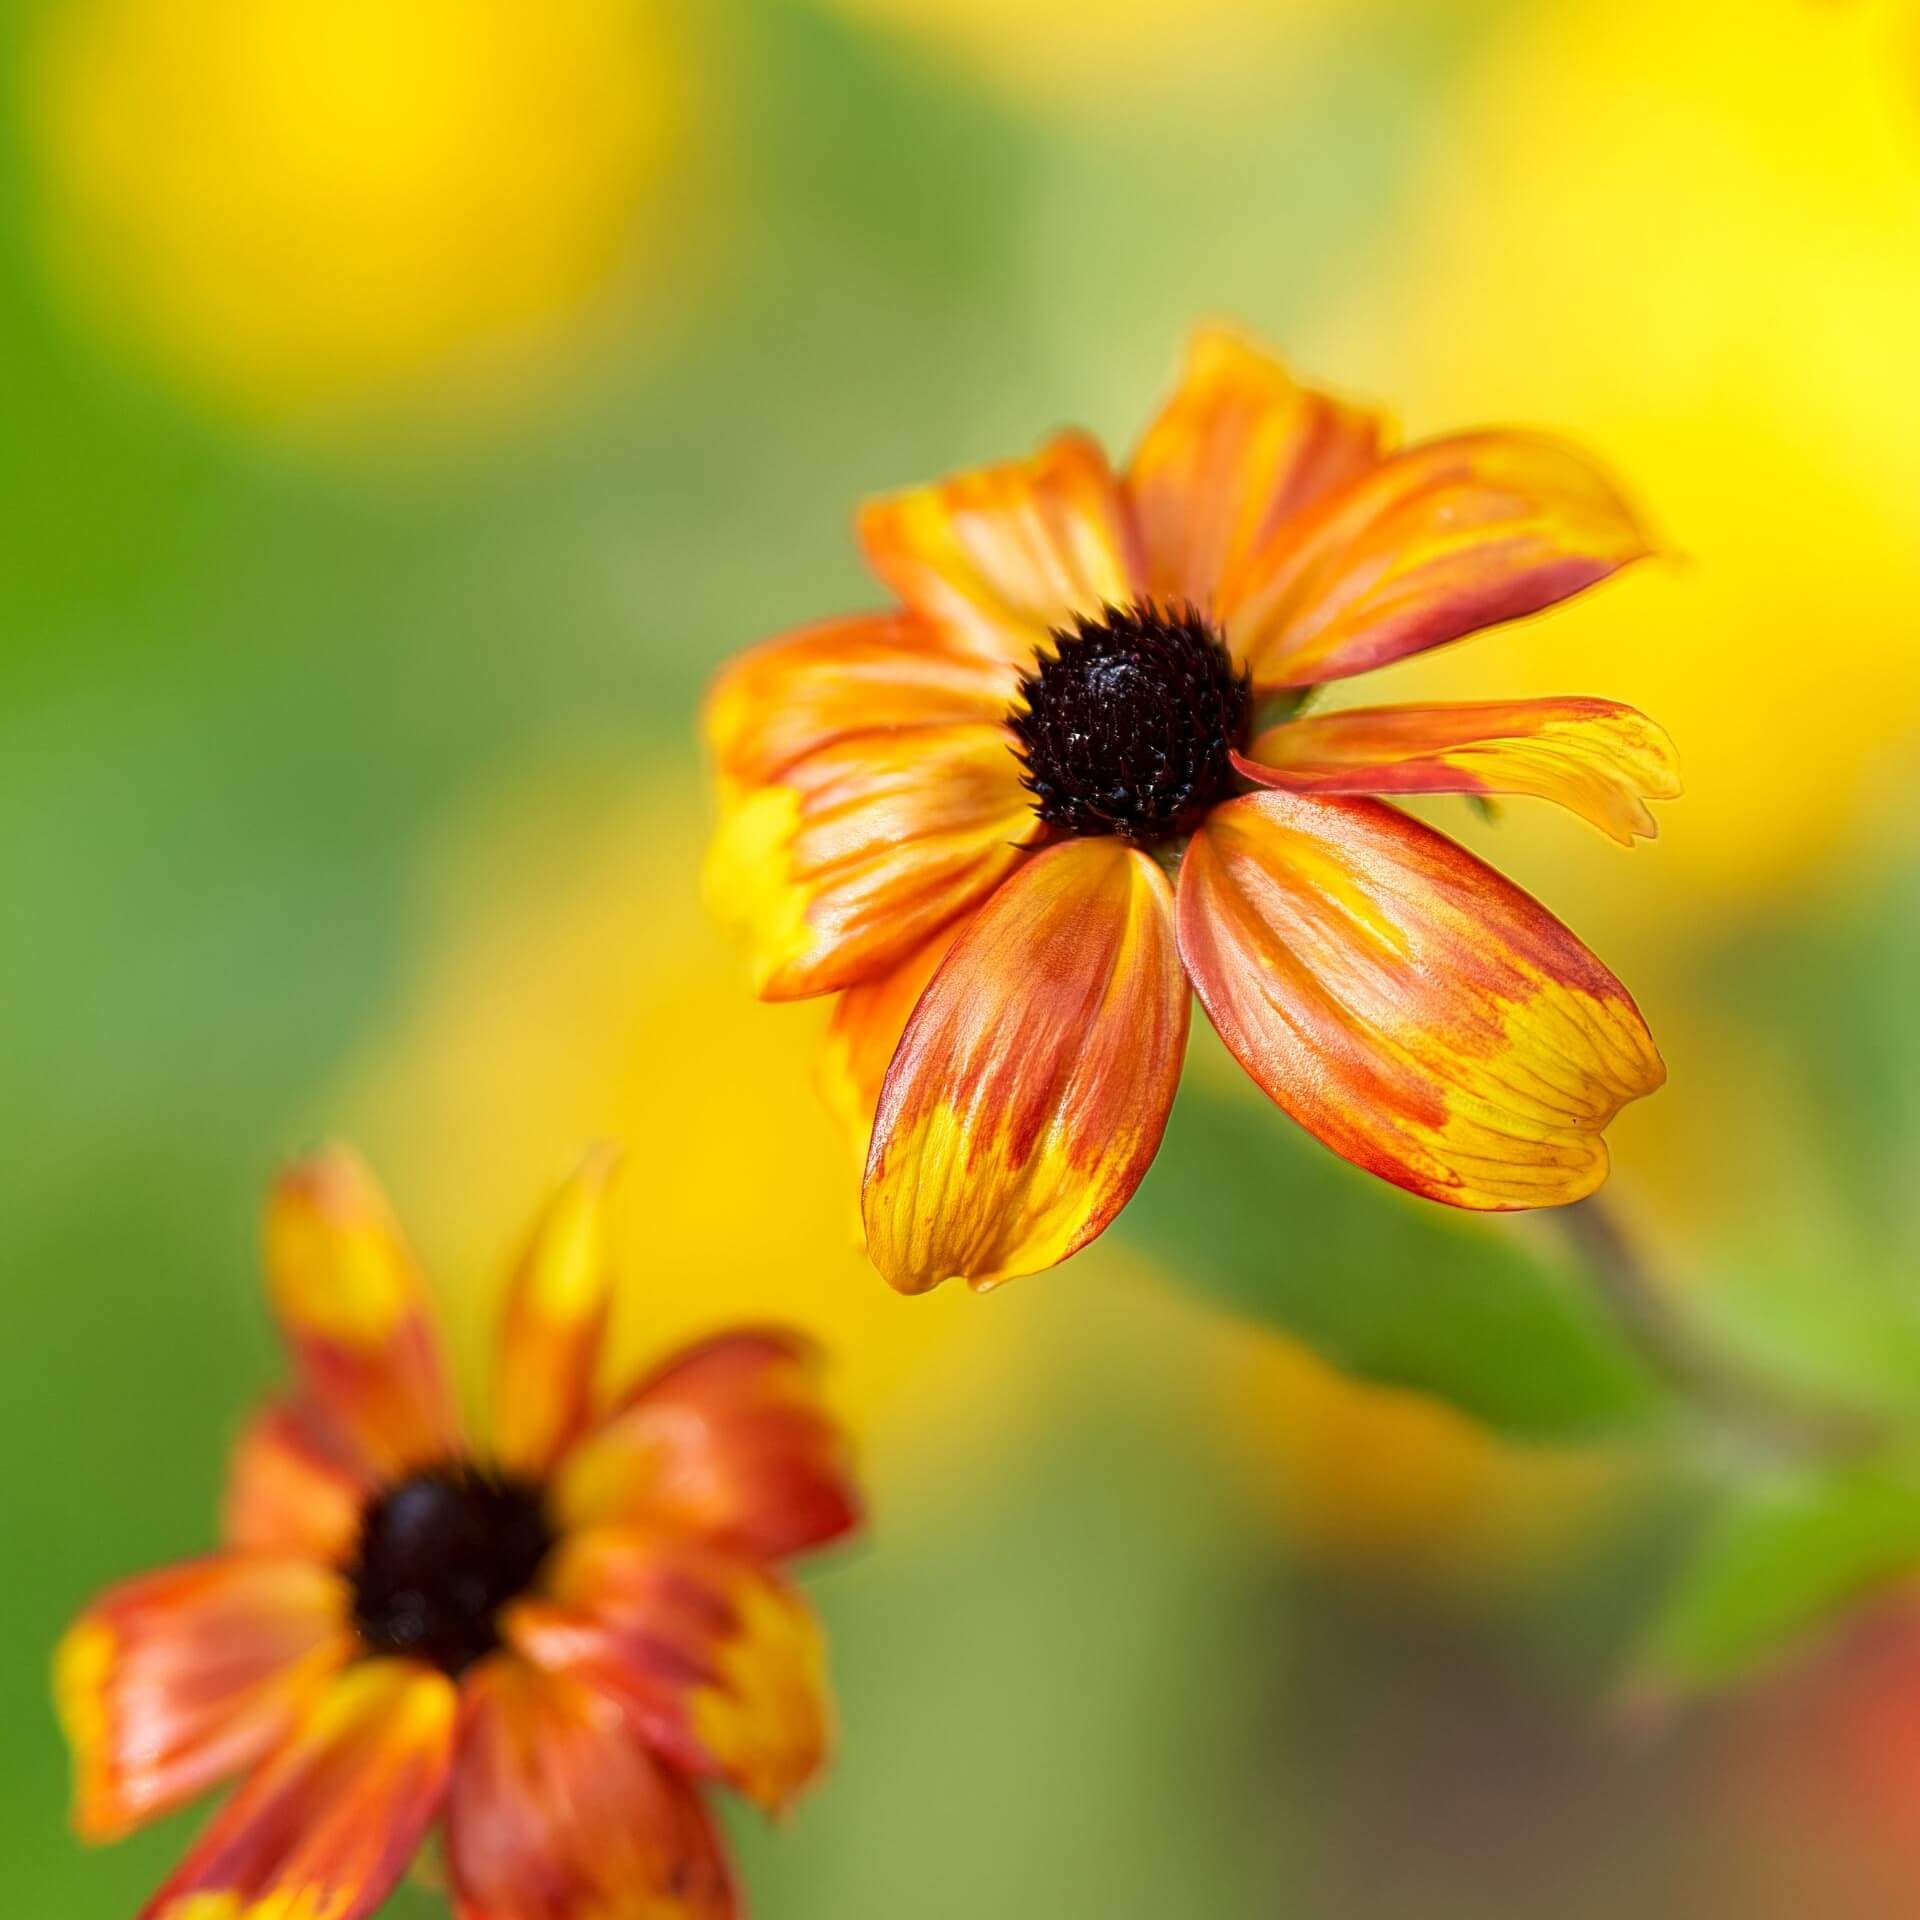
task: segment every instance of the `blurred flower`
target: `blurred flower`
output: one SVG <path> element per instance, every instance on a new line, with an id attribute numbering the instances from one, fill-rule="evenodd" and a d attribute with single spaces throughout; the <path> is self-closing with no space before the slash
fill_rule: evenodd
<path id="1" fill-rule="evenodd" d="M 1354 1380 L 1291 1339 L 1245 1336 L 1220 1344 L 1209 1403 L 1224 1452 L 1243 1483 L 1299 1555 L 1352 1576 L 1389 1578 L 1397 1587 L 1412 1579 L 1441 1590 L 1498 1588 L 1548 1565 L 1591 1526 L 1596 1507 L 1617 1480 L 1617 1461 L 1601 1450 L 1515 1445 L 1441 1400 L 1413 1391 Z"/>
<path id="2" fill-rule="evenodd" d="M 596 1412 L 593 1382 L 613 1287 L 607 1215 L 613 1155 L 593 1152 L 543 1213 L 509 1286 L 498 1348 L 493 1444 L 481 1451 L 463 1440 L 422 1281 L 381 1194 L 357 1158 L 336 1148 L 288 1170 L 272 1194 L 265 1231 L 269 1292 L 296 1364 L 297 1390 L 263 1408 L 238 1441 L 226 1494 L 221 1553 L 111 1588 L 70 1629 L 57 1657 L 57 1698 L 77 1759 L 77 1825 L 91 1839 L 120 1835 L 243 1768 L 248 1776 L 147 1910 L 158 1920 L 270 1911 L 355 1920 L 381 1904 L 437 1817 L 462 1912 L 590 1917 L 641 1903 L 660 1915 L 725 1916 L 738 1910 L 724 1847 L 695 1782 L 724 1781 L 771 1810 L 783 1806 L 822 1764 L 829 1716 L 818 1627 L 773 1564 L 846 1534 L 858 1517 L 839 1437 L 818 1399 L 807 1347 L 777 1330 L 734 1331 L 678 1354 Z"/>
<path id="3" fill-rule="evenodd" d="M 1391 451 L 1379 416 L 1296 385 L 1277 364 L 1225 334 L 1207 332 L 1121 480 L 1086 435 L 1063 434 L 1035 455 L 868 506 L 859 523 L 866 558 L 903 605 L 810 628 L 745 655 L 715 685 L 706 717 L 724 800 L 709 876 L 715 907 L 750 928 L 763 998 L 840 994 L 826 1065 L 858 1137 L 871 1117 L 863 1205 L 870 1257 L 896 1288 L 919 1292 L 957 1274 L 982 1287 L 1057 1263 L 1098 1236 L 1130 1195 L 1156 1152 L 1185 1052 L 1189 979 L 1231 1052 L 1271 1098 L 1343 1156 L 1422 1196 L 1480 1210 L 1557 1204 L 1591 1192 L 1606 1175 L 1603 1127 L 1665 1071 L 1629 995 L 1571 934 L 1527 896 L 1439 834 L 1369 795 L 1497 791 L 1556 799 L 1623 841 L 1654 830 L 1645 802 L 1677 792 L 1669 743 L 1649 720 L 1612 702 L 1558 700 L 1299 715 L 1317 688 L 1563 601 L 1647 551 L 1629 511 L 1572 449 L 1518 432 L 1450 436 Z"/>
<path id="4" fill-rule="evenodd" d="M 1920 1803 L 1920 1598 L 1909 1588 L 1888 1593 L 1839 1628 L 1817 1649 L 1729 1705 L 1719 1718 L 1702 1784 L 1712 1831 L 1740 1833 L 1742 1845 L 1714 1845 L 1701 1856 L 1697 1910 L 1707 1916 L 1786 1916 L 1814 1912 L 1840 1920 L 1891 1920 L 1920 1906 L 1920 1831 L 1913 1816 Z"/>
<path id="5" fill-rule="evenodd" d="M 1712 930 L 1709 914 L 1817 877 L 1871 818 L 1889 763 L 1907 765 L 1920 730 L 1920 660 L 1908 611 L 1920 594 L 1920 371 L 1910 347 L 1920 324 L 1920 133 L 1900 58 L 1904 8 L 1704 4 L 1677 11 L 1652 0 L 1563 0 L 1550 7 L 1507 9 L 1460 80 L 1444 126 L 1409 177 L 1414 196 L 1367 279 L 1329 325 L 1352 343 L 1356 364 L 1390 364 L 1431 418 L 1491 407 L 1575 418 L 1632 471 L 1658 475 L 1662 533 L 1688 560 L 1656 594 L 1630 590 L 1592 600 L 1569 627 L 1573 646 L 1624 674 L 1685 743 L 1695 806 L 1646 885 L 1665 910 L 1619 932 L 1673 954 L 1685 929 Z M 1496 642 L 1501 671 L 1523 692 L 1555 685 L 1566 658 Z M 1448 697 L 1464 684 L 1461 662 L 1436 657 L 1408 676 L 1419 694 Z M 1572 898 L 1594 891 L 1576 870 Z"/>
<path id="6" fill-rule="evenodd" d="M 33 104 L 51 247 L 64 276 L 109 325 L 193 392 L 250 417 L 313 426 L 437 384 L 499 385 L 644 253 L 684 114 L 682 60 L 660 0 L 405 0 L 82 0 L 47 11 Z"/>

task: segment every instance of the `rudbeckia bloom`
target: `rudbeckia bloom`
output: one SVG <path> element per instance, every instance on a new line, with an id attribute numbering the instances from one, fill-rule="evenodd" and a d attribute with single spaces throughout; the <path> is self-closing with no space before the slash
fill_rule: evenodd
<path id="1" fill-rule="evenodd" d="M 776 1563 L 846 1533 L 858 1517 L 839 1434 L 819 1403 L 806 1348 L 778 1330 L 731 1331 L 681 1353 L 598 1408 L 592 1384 L 612 1287 L 606 1210 L 612 1156 L 592 1154 L 543 1215 L 511 1280 L 501 1328 L 492 1445 L 476 1451 L 463 1439 L 419 1274 L 376 1186 L 357 1160 L 337 1149 L 289 1170 L 272 1194 L 265 1231 L 269 1293 L 295 1360 L 295 1389 L 257 1415 L 235 1446 L 219 1553 L 113 1587 L 79 1617 L 57 1654 L 57 1699 L 76 1757 L 76 1824 L 87 1838 L 115 1837 L 244 1769 L 244 1780 L 143 1914 L 146 1920 L 354 1920 L 380 1906 L 437 1818 L 461 1920 L 609 1920 L 617 1914 L 717 1920 L 739 1911 L 723 1846 L 702 1800 L 703 1783 L 723 1782 L 777 1809 L 820 1767 L 829 1724 L 820 1634 Z"/>
<path id="2" fill-rule="evenodd" d="M 1478 859 L 1378 795 L 1528 794 L 1558 801 L 1624 843 L 1656 831 L 1646 803 L 1679 790 L 1666 735 L 1630 707 L 1588 698 L 1311 712 L 1317 688 L 1567 599 L 1648 551 L 1628 506 L 1582 455 L 1535 434 L 1479 431 L 1393 449 L 1380 416 L 1310 389 L 1233 335 L 1199 335 L 1177 388 L 1119 476 L 1088 436 L 1063 433 L 1034 455 L 868 505 L 858 523 L 866 560 L 899 603 L 768 642 L 724 671 L 706 709 L 723 801 L 709 884 L 716 908 L 749 927 L 763 997 L 838 994 L 825 1065 L 830 1094 L 867 1141 L 862 1209 L 871 1258 L 895 1287 L 916 1292 L 958 1275 L 981 1287 L 1061 1261 L 1105 1229 L 1156 1153 L 1182 1065 L 1191 985 L 1240 1065 L 1294 1118 L 1344 1157 L 1417 1194 L 1467 1209 L 1521 1209 L 1577 1200 L 1605 1178 L 1603 1130 L 1620 1106 L 1660 1085 L 1665 1071 L 1633 1000 L 1565 926 Z"/>

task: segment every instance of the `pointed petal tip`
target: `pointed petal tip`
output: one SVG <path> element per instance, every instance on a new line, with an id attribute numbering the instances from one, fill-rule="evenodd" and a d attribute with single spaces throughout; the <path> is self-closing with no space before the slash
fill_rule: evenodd
<path id="1" fill-rule="evenodd" d="M 1657 722 L 1621 702 L 1589 696 L 1351 708 L 1289 716 L 1264 729 L 1234 762 L 1242 777 L 1265 788 L 1305 794 L 1384 797 L 1456 793 L 1473 797 L 1522 796 L 1547 799 L 1564 806 L 1623 847 L 1658 833 L 1649 803 L 1677 797 L 1680 785 L 1673 742 Z"/>

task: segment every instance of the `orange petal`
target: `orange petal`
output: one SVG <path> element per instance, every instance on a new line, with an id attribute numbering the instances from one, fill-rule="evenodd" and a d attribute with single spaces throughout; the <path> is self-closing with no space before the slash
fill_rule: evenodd
<path id="1" fill-rule="evenodd" d="M 823 1642 L 811 1612 L 792 1590 L 761 1566 L 685 1536 L 639 1528 L 597 1528 L 568 1537 L 542 1574 L 543 1600 L 522 1602 L 509 1612 L 505 1629 L 514 1648 L 543 1669 L 570 1673 L 623 1702 L 647 1742 L 673 1764 L 691 1773 L 724 1779 L 768 1811 L 780 1810 L 819 1772 L 830 1738 Z"/>
<path id="2" fill-rule="evenodd" d="M 620 1157 L 617 1149 L 604 1145 L 591 1150 L 546 1208 L 510 1281 L 501 1324 L 497 1363 L 495 1452 L 503 1466 L 530 1477 L 540 1478 L 589 1421 L 596 1368 L 606 1322 L 614 1272 L 609 1216 L 611 1188 Z"/>
<path id="3" fill-rule="evenodd" d="M 108 1839 L 181 1804 L 260 1757 L 291 1727 L 298 1713 L 353 1650 L 344 1581 L 316 1564 L 287 1558 L 234 1554 L 188 1563 L 116 1585 L 84 1611 L 64 1636 L 56 1656 L 56 1700 L 75 1758 L 75 1826 L 86 1839 Z"/>
<path id="4" fill-rule="evenodd" d="M 346 1451 L 335 1442 L 325 1422 L 289 1402 L 270 1403 L 250 1421 L 235 1444 L 222 1509 L 222 1537 L 230 1548 L 298 1554 L 329 1565 L 343 1562 L 355 1543 L 362 1509 L 374 1486 Z"/>
<path id="5" fill-rule="evenodd" d="M 456 1712 L 455 1686 L 445 1676 L 399 1660 L 362 1663 L 335 1677 L 295 1734 L 254 1773 L 215 1817 L 187 1858 L 141 1915 L 141 1920 L 359 1920 L 380 1906 L 406 1869 L 442 1800 L 451 1760 Z"/>
<path id="6" fill-rule="evenodd" d="M 456 1450 L 459 1430 L 420 1273 L 371 1171 L 349 1149 L 335 1145 L 291 1167 L 276 1181 L 264 1224 L 269 1294 L 300 1371 L 305 1397 L 324 1413 L 376 1472 L 387 1475 Z"/>
<path id="7" fill-rule="evenodd" d="M 1169 883 L 1153 859 L 1114 838 L 1069 840 L 1037 856 L 969 922 L 913 1011 L 884 1082 L 865 1178 L 863 1208 L 871 1258 L 894 1287 L 916 1293 L 957 1275 L 981 1287 L 1055 1264 L 1097 1237 L 1129 1197 L 1156 1153 L 1179 1075 L 1187 1028 L 1188 994 L 1174 950 Z"/>
<path id="8" fill-rule="evenodd" d="M 1646 802 L 1677 798 L 1681 788 L 1673 744 L 1663 729 L 1633 708 L 1609 700 L 1571 697 L 1522 701 L 1372 708 L 1303 716 L 1265 731 L 1236 763 L 1251 780 L 1294 791 L 1339 794 L 1467 793 L 1528 795 L 1558 801 L 1624 845 L 1659 831 Z"/>
<path id="9" fill-rule="evenodd" d="M 843 1436 L 820 1395 L 818 1354 L 805 1338 L 778 1328 L 732 1330 L 685 1350 L 631 1389 L 607 1420 L 562 1462 L 550 1496 L 556 1516 L 569 1528 L 612 1522 L 645 1522 L 690 1532 L 710 1542 L 759 1558 L 779 1558 L 827 1544 L 859 1524 L 859 1502 Z"/>
<path id="10" fill-rule="evenodd" d="M 540 1672 L 513 1657 L 490 1658 L 468 1677 L 447 1820 L 447 1858 L 458 1920 L 729 1920 L 740 1910 L 721 1840 L 694 1790 L 651 1756 L 621 1703 L 567 1675 Z"/>
<path id="11" fill-rule="evenodd" d="M 708 892 L 716 913 L 747 928 L 753 948 L 757 991 L 774 1000 L 834 991 L 887 972 L 949 922 L 992 891 L 1023 858 L 1021 844 L 1039 831 L 1011 738 L 1000 726 L 968 725 L 849 737 L 789 767 L 777 783 L 734 796 L 727 805 L 708 865 Z"/>
<path id="12" fill-rule="evenodd" d="M 864 1167 L 870 1142 L 873 1118 L 887 1071 L 907 1021 L 929 981 L 967 921 L 955 921 L 891 971 L 841 993 L 820 1045 L 816 1068 L 821 1095 L 852 1144 L 857 1164 Z"/>
<path id="13" fill-rule="evenodd" d="M 870 566 L 910 607 L 932 619 L 956 642 L 990 659 L 1026 665 L 1049 636 L 1076 613 L 1097 614 L 1103 604 L 1125 605 L 1136 597 L 1141 574 L 1136 541 L 1118 485 L 1098 444 L 1084 434 L 1067 432 L 1029 458 L 986 468 L 868 504 L 859 517 L 859 535 Z"/>
<path id="14" fill-rule="evenodd" d="M 1375 800 L 1310 798 L 1273 790 L 1219 806 L 1190 844 L 1182 870 L 1178 912 L 1180 950 L 1199 996 L 1229 1049 L 1271 1098 L 1339 1154 L 1410 1191 L 1463 1208 L 1498 1210 L 1560 1204 L 1594 1191 L 1608 1171 L 1602 1131 L 1621 1105 L 1661 1085 L 1665 1070 L 1634 1004 L 1620 983 L 1538 903 L 1443 836 Z"/>
<path id="15" fill-rule="evenodd" d="M 1214 609 L 1222 585 L 1282 523 L 1376 463 L 1388 430 L 1382 416 L 1298 384 L 1280 363 L 1227 330 L 1209 328 L 1193 337 L 1178 387 L 1139 444 L 1125 478 L 1144 549 L 1147 588 L 1162 599 L 1189 602 L 1203 611 Z"/>
<path id="16" fill-rule="evenodd" d="M 897 612 L 828 621 L 766 643 L 731 662 L 716 679 L 705 702 L 703 725 L 721 776 L 748 787 L 774 780 L 791 764 L 850 734 L 999 721 L 1015 697 L 1018 677 L 1010 662 L 987 660 L 949 645 L 929 622 L 909 612 Z"/>
<path id="17" fill-rule="evenodd" d="M 1582 454 L 1550 439 L 1509 432 L 1488 432 L 1440 439 L 1402 450 L 1278 531 L 1223 590 L 1222 605 L 1230 636 L 1262 687 L 1302 686 L 1342 678 L 1548 607 L 1590 586 L 1650 550 L 1630 510 L 1608 480 Z"/>

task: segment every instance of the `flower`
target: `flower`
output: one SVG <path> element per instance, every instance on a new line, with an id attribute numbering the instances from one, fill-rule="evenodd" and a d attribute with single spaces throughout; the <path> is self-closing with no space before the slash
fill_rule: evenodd
<path id="1" fill-rule="evenodd" d="M 1551 439 L 1503 430 L 1451 436 L 1392 450 L 1379 415 L 1296 384 L 1276 362 L 1226 332 L 1205 331 L 1122 477 L 1088 436 L 1065 432 L 1032 456 L 870 504 L 858 522 L 866 558 L 900 605 L 817 625 L 750 651 L 721 674 L 705 713 L 723 804 L 708 876 L 714 906 L 748 926 L 764 998 L 839 993 L 823 1068 L 836 1104 L 866 1145 L 863 1212 L 870 1257 L 895 1287 L 914 1293 L 959 1275 L 981 1288 L 1061 1261 L 1099 1235 L 1155 1156 L 1182 1066 L 1191 982 L 1226 1046 L 1271 1098 L 1336 1152 L 1409 1191 L 1462 1208 L 1504 1210 L 1574 1201 L 1605 1179 L 1604 1128 L 1622 1105 L 1660 1085 L 1665 1069 L 1629 993 L 1563 925 L 1479 860 L 1376 796 L 1452 792 L 1556 799 L 1623 843 L 1656 830 L 1646 802 L 1678 793 L 1670 741 L 1647 717 L 1607 699 L 1562 699 L 1307 713 L 1318 687 L 1562 601 L 1649 551 L 1629 509 L 1583 456 Z"/>
<path id="2" fill-rule="evenodd" d="M 76 1758 L 76 1824 L 86 1838 L 114 1838 L 244 1768 L 245 1780 L 146 1910 L 147 1920 L 355 1920 L 383 1902 L 437 1817 L 462 1920 L 645 1913 L 704 1920 L 738 1911 L 729 1866 L 699 1783 L 722 1780 L 771 1810 L 783 1806 L 820 1768 L 829 1733 L 819 1629 L 774 1564 L 847 1533 L 858 1517 L 839 1434 L 818 1401 L 808 1349 L 777 1329 L 733 1330 L 682 1351 L 595 1413 L 592 1378 L 612 1293 L 607 1214 L 614 1155 L 596 1150 L 548 1206 L 507 1289 L 497 1364 L 495 1438 L 485 1452 L 464 1443 L 418 1271 L 375 1183 L 355 1156 L 334 1148 L 288 1170 L 272 1194 L 265 1231 L 269 1294 L 294 1356 L 298 1385 L 248 1424 L 232 1456 L 220 1552 L 113 1587 L 79 1616 L 56 1656 L 56 1697 Z"/>
<path id="3" fill-rule="evenodd" d="M 661 276 L 676 184 L 691 127 L 692 61 L 673 8 L 657 0 L 416 0 L 398 11 L 383 0 L 82 0 L 47 13 L 27 48 L 25 125 L 43 194 L 46 251 L 59 284 L 114 341 L 216 411 L 300 438 L 338 434 L 395 405 L 484 419 L 538 388 L 546 363 L 630 282 Z"/>

